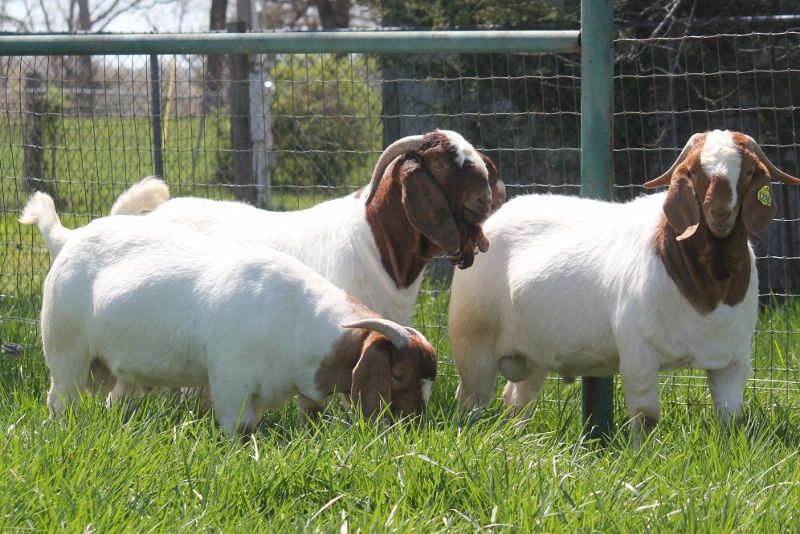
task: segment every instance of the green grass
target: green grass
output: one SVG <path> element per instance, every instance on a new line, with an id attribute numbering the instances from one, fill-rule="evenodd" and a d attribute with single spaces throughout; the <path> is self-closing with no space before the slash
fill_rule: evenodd
<path id="1" fill-rule="evenodd" d="M 48 421 L 45 403 L 48 377 L 33 326 L 13 321 L 3 322 L 2 338 L 19 341 L 28 348 L 21 357 L 0 359 L 0 471 L 4 475 L 0 497 L 0 523 L 4 530 L 129 531 L 340 531 L 344 524 L 350 531 L 521 531 L 781 531 L 800 521 L 800 393 L 797 382 L 774 391 L 754 385 L 746 390 L 747 416 L 744 426 L 724 433 L 715 422 L 705 387 L 669 384 L 671 380 L 687 382 L 690 373 L 667 375 L 662 390 L 662 421 L 641 451 L 630 450 L 626 425 L 607 448 L 580 442 L 579 386 L 549 380 L 530 420 L 513 419 L 497 402 L 481 416 L 459 417 L 453 402 L 456 379 L 443 322 L 449 294 L 438 284 L 429 282 L 423 292 L 415 322 L 437 346 L 442 363 L 428 414 L 418 424 L 368 424 L 342 404 L 334 403 L 317 426 L 302 428 L 291 406 L 267 415 L 256 434 L 247 440 L 226 438 L 209 414 L 199 414 L 194 403 L 161 395 L 150 398 L 128 416 L 119 408 L 107 412 L 97 399 L 87 398 L 64 420 Z M 800 321 L 796 305 L 764 310 L 759 324 L 798 331 Z M 771 354 L 764 364 L 788 358 L 797 380 L 796 346 L 766 348 L 766 333 L 756 341 L 757 349 Z M 15 310 L 20 317 L 36 310 Z M 624 420 L 618 401 L 617 421 Z"/>
<path id="2" fill-rule="evenodd" d="M 550 407 L 540 406 L 531 420 L 523 423 L 494 408 L 477 420 L 460 419 L 452 410 L 452 376 L 438 383 L 430 413 L 420 424 L 370 425 L 340 406 L 333 406 L 319 426 L 302 429 L 290 408 L 268 416 L 255 436 L 246 441 L 225 438 L 209 416 L 194 416 L 191 405 L 166 398 L 151 398 L 127 419 L 119 409 L 109 413 L 90 398 L 64 421 L 48 421 L 42 400 L 46 380 L 21 373 L 17 380 L 5 383 L 0 399 L 3 490 L 0 494 L 0 521 L 8 528 L 23 530 L 174 531 L 218 530 L 227 531 L 335 531 L 345 523 L 353 530 L 473 531 L 493 525 L 500 530 L 543 531 L 752 531 L 773 532 L 796 523 L 800 499 L 797 414 L 786 411 L 753 412 L 745 428 L 721 435 L 708 409 L 668 408 L 659 429 L 639 452 L 631 451 L 624 435 L 605 449 L 578 442 L 577 413 L 559 414 Z"/>

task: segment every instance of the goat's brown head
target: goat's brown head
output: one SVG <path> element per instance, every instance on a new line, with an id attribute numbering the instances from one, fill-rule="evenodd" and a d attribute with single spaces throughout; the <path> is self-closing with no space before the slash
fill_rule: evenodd
<path id="1" fill-rule="evenodd" d="M 694 235 L 699 228 L 706 228 L 714 237 L 723 239 L 731 235 L 738 221 L 742 222 L 750 236 L 757 237 L 771 221 L 775 215 L 777 208 L 770 180 L 780 180 L 788 184 L 800 185 L 800 180 L 777 169 L 765 155 L 760 147 L 750 136 L 736 132 L 715 130 L 710 132 L 696 134 L 691 137 L 674 163 L 664 174 L 644 184 L 648 189 L 669 184 L 664 210 L 668 223 L 675 232 L 678 242 Z"/>
<path id="2" fill-rule="evenodd" d="M 477 251 L 486 251 L 489 244 L 481 229 L 481 223 L 505 200 L 505 188 L 496 167 L 489 157 L 480 153 L 458 133 L 445 130 L 437 130 L 424 135 L 406 137 L 388 146 L 375 166 L 366 202 L 370 203 L 379 190 L 390 190 L 394 181 L 400 185 L 402 205 L 409 223 L 441 252 L 447 254 L 450 260 L 462 268 L 470 266 Z"/>
<path id="3" fill-rule="evenodd" d="M 380 412 L 382 403 L 389 404 L 391 413 L 397 417 L 420 415 L 424 412 L 429 398 L 437 367 L 435 350 L 422 334 L 411 328 L 403 327 L 391 321 L 380 318 L 370 318 L 343 325 L 344 328 L 363 329 L 370 331 L 363 342 L 359 359 L 352 371 L 351 396 L 354 401 L 360 401 L 364 417 L 370 417 Z"/>

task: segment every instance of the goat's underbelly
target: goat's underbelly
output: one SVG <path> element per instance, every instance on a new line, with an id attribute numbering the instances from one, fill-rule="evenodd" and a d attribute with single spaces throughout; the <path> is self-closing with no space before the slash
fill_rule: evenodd
<path id="1" fill-rule="evenodd" d="M 552 358 L 552 362 L 551 366 L 548 370 L 564 376 L 604 376 L 617 373 L 619 370 L 619 358 L 617 353 L 605 351 L 601 352 L 594 352 L 588 350 L 576 353 L 565 353 L 555 354 Z"/>
<path id="2" fill-rule="evenodd" d="M 208 374 L 205 368 L 182 358 L 169 358 L 169 356 L 154 352 L 147 354 L 148 358 L 137 358 L 134 354 L 128 353 L 120 355 L 122 357 L 100 358 L 116 378 L 148 386 L 171 387 L 194 386 L 201 386 L 207 384 Z"/>
<path id="3" fill-rule="evenodd" d="M 586 348 L 557 352 L 546 350 L 540 350 L 530 345 L 527 350 L 511 350 L 503 352 L 500 361 L 505 357 L 509 360 L 505 363 L 509 369 L 521 368 L 518 373 L 532 372 L 537 369 L 540 371 L 557 373 L 566 376 L 602 376 L 617 373 L 619 369 L 619 356 L 613 347 L 602 348 L 600 351 L 596 348 Z M 525 362 L 521 366 L 519 360 L 524 358 Z M 504 367 L 501 363 L 501 372 Z"/>

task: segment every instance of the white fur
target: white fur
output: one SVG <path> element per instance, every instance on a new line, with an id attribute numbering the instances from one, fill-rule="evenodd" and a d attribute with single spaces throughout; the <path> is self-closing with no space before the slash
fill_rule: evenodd
<path id="1" fill-rule="evenodd" d="M 120 195 L 114 203 L 110 211 L 110 215 L 129 215 L 138 214 L 155 209 L 159 205 L 169 200 L 169 191 L 168 187 L 164 181 L 155 177 L 145 177 Z"/>
<path id="2" fill-rule="evenodd" d="M 464 410 L 484 406 L 492 399 L 496 371 L 512 375 L 504 394 L 505 401 L 519 410 L 529 403 L 541 388 L 548 371 L 570 376 L 602 376 L 619 371 L 629 415 L 659 418 L 658 370 L 690 367 L 707 370 L 713 399 L 720 413 L 731 416 L 740 414 L 744 384 L 750 372 L 750 348 L 757 315 L 757 283 L 754 256 L 750 249 L 751 277 L 745 300 L 732 307 L 724 304 L 705 316 L 695 311 L 669 276 L 654 247 L 654 234 L 661 218 L 664 192 L 619 204 L 563 196 L 533 195 L 512 199 L 485 223 L 485 233 L 492 246 L 486 254 L 477 257 L 471 269 L 455 272 L 449 314 L 449 332 L 461 382 L 457 396 Z"/>
<path id="3" fill-rule="evenodd" d="M 31 197 L 25 207 L 19 221 L 24 224 L 38 224 L 40 228 L 47 247 L 51 254 L 51 258 L 56 258 L 67 239 L 69 235 L 69 231 L 62 226 L 58 218 L 53 200 L 49 195 L 41 192 L 36 192 Z"/>
<path id="4" fill-rule="evenodd" d="M 186 225 L 200 232 L 248 247 L 267 246 L 286 253 L 308 265 L 334 284 L 350 293 L 372 310 L 386 318 L 402 324 L 411 324 L 414 304 L 423 278 L 422 273 L 408 288 L 398 288 L 383 266 L 378 248 L 366 218 L 362 201 L 353 194 L 322 203 L 309 209 L 290 212 L 275 212 L 263 210 L 244 204 L 188 197 L 177 198 L 163 204 L 150 214 L 148 218 Z"/>
<path id="5" fill-rule="evenodd" d="M 741 148 L 735 143 L 731 131 L 714 130 L 707 134 L 700 156 L 701 165 L 708 179 L 717 176 L 728 180 L 732 193 L 732 198 L 728 208 L 733 209 L 736 205 L 738 200 L 737 189 L 742 159 Z"/>
<path id="6" fill-rule="evenodd" d="M 485 164 L 477 150 L 458 133 L 450 130 L 440 130 L 440 132 L 446 135 L 451 146 L 455 147 L 456 155 L 456 162 L 459 167 L 462 167 L 465 161 L 468 161 L 475 167 L 483 170 L 484 174 L 489 174 Z"/>
<path id="7" fill-rule="evenodd" d="M 254 427 L 264 409 L 280 406 L 298 393 L 322 405 L 323 395 L 313 382 L 320 365 L 347 330 L 340 326 L 363 317 L 346 293 L 291 256 L 261 247 L 250 249 L 218 242 L 183 226 L 144 217 L 115 216 L 97 220 L 75 231 L 62 228 L 48 195 L 38 193 L 27 204 L 23 218 L 25 223 L 38 223 L 46 241 L 57 254 L 45 282 L 42 315 L 43 348 L 53 380 L 47 403 L 56 414 L 81 390 L 90 386 L 90 368 L 96 360 L 122 383 L 144 386 L 209 386 L 217 418 L 228 432 Z"/>

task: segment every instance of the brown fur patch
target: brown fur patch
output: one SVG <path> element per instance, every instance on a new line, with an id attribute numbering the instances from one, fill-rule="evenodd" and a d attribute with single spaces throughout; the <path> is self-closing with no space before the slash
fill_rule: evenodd
<path id="1" fill-rule="evenodd" d="M 745 228 L 741 221 L 737 221 L 733 231 L 728 237 L 721 239 L 713 236 L 702 221 L 696 233 L 691 237 L 683 241 L 677 242 L 675 232 L 664 217 L 656 234 L 656 250 L 664 265 L 670 278 L 674 281 L 681 293 L 700 314 L 710 313 L 721 303 L 732 306 L 744 300 L 750 280 L 750 262 Z"/>
<path id="2" fill-rule="evenodd" d="M 406 216 L 402 203 L 402 190 L 394 168 L 399 166 L 399 160 L 389 166 L 387 173 L 381 181 L 371 202 L 366 208 L 366 217 L 371 229 L 381 256 L 381 260 L 385 270 L 392 278 L 398 288 L 405 288 L 413 283 L 430 260 L 439 253 L 439 249 L 411 225 Z"/>
<path id="3" fill-rule="evenodd" d="M 332 348 L 330 355 L 323 362 L 315 375 L 314 382 L 316 388 L 324 397 L 336 391 L 349 394 L 352 382 L 352 371 L 358 361 L 363 346 L 369 332 L 362 329 L 346 329 Z"/>
<path id="4" fill-rule="evenodd" d="M 376 399 L 371 398 L 372 390 L 379 390 L 386 401 L 391 401 L 391 412 L 397 416 L 418 415 L 424 411 L 425 405 L 421 384 L 422 379 L 435 380 L 437 369 L 436 355 L 431 345 L 415 334 L 403 350 L 397 350 L 383 334 L 361 328 L 343 329 L 343 334 L 333 346 L 331 352 L 321 365 L 314 377 L 315 388 L 325 397 L 334 392 L 360 394 L 365 415 L 370 415 L 380 409 Z M 366 372 L 369 380 L 355 384 L 354 371 L 366 358 L 372 359 Z M 352 298 L 355 311 L 360 318 L 378 317 L 374 313 Z M 381 368 L 374 363 L 380 360 L 381 355 L 385 356 L 389 372 L 378 375 L 370 375 Z M 359 392 L 353 391 L 354 383 Z"/>
<path id="5" fill-rule="evenodd" d="M 459 235 L 459 253 L 451 260 L 463 268 L 471 265 L 479 244 L 486 247 L 480 224 L 486 219 L 465 211 L 465 207 L 475 196 L 484 193 L 489 179 L 467 164 L 461 169 L 456 168 L 446 136 L 440 132 L 433 132 L 425 135 L 419 150 L 400 157 L 387 167 L 373 198 L 366 208 L 366 216 L 380 253 L 383 266 L 398 288 L 406 288 L 414 282 L 431 259 L 444 251 L 409 222 L 403 202 L 403 185 L 404 173 L 415 166 L 421 167 L 434 178 L 440 187 Z"/>
<path id="6" fill-rule="evenodd" d="M 711 206 L 718 205 L 715 195 L 719 193 L 724 202 L 730 202 L 731 194 L 730 187 L 725 188 L 722 181 L 717 180 L 715 185 L 705 175 L 699 162 L 699 147 L 689 155 L 684 163 L 675 170 L 674 177 L 690 176 L 696 195 L 696 200 L 702 207 L 698 228 L 692 236 L 679 242 L 675 230 L 667 221 L 667 217 L 663 216 L 655 237 L 656 251 L 666 268 L 668 274 L 678 287 L 681 293 L 700 314 L 710 313 L 721 303 L 733 306 L 743 300 L 750 282 L 750 261 L 747 243 L 747 231 L 739 215 L 730 234 L 724 238 L 715 237 L 709 229 L 706 218 Z M 739 187 L 745 187 L 744 175 L 739 182 Z"/>

